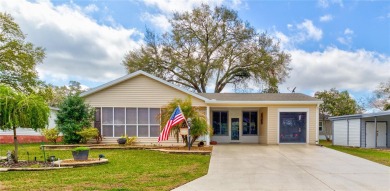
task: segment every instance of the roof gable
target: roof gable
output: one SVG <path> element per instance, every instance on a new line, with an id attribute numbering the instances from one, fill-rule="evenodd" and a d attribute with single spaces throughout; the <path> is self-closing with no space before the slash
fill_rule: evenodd
<path id="1" fill-rule="evenodd" d="M 186 90 L 170 83 L 164 80 L 153 75 L 147 73 L 143 71 L 140 70 L 135 72 L 124 76 L 117 79 L 104 84 L 97 87 L 91 89 L 87 91 L 80 94 L 81 97 L 85 97 L 87 96 L 103 90 L 120 83 L 131 79 L 136 77 L 140 75 L 142 75 L 157 81 L 161 83 L 171 87 L 182 92 L 202 100 L 205 101 L 209 100 L 208 99 L 192 92 Z"/>

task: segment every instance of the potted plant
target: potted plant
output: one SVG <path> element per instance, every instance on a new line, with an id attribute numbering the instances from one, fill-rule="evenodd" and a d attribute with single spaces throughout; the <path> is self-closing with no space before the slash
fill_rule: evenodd
<path id="1" fill-rule="evenodd" d="M 88 157 L 90 148 L 86 147 L 76 147 L 76 148 L 72 150 L 72 153 L 74 160 L 88 160 Z"/>
<path id="2" fill-rule="evenodd" d="M 127 136 L 123 135 L 118 139 L 117 140 L 118 144 L 122 144 L 122 145 L 126 144 L 127 140 Z"/>

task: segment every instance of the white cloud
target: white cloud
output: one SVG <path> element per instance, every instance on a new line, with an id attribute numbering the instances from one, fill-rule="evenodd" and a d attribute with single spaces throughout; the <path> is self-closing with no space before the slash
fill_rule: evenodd
<path id="1" fill-rule="evenodd" d="M 125 69 L 121 64 L 124 54 L 131 49 L 139 47 L 141 40 L 136 41 L 131 38 L 143 35 L 134 29 L 127 29 L 120 26 L 111 27 L 104 25 L 100 25 L 94 20 L 87 16 L 83 9 L 73 4 L 66 4 L 55 6 L 49 1 L 39 1 L 35 3 L 22 0 L 0 1 L 0 11 L 10 13 L 15 19 L 20 26 L 24 33 L 28 33 L 27 40 L 38 46 L 43 46 L 46 50 L 46 58 L 43 63 L 37 67 L 39 74 L 42 79 L 50 79 L 62 81 L 66 84 L 69 80 L 80 79 L 97 82 L 105 82 L 118 77 L 126 73 Z M 89 10 L 97 10 L 91 6 Z"/>
<path id="2" fill-rule="evenodd" d="M 217 5 L 221 5 L 223 2 L 223 0 L 143 0 L 144 3 L 149 6 L 154 6 L 158 8 L 160 10 L 165 13 L 179 12 L 183 12 L 192 10 L 193 8 L 201 5 L 202 3 L 210 5 L 212 7 Z M 239 3 L 239 1 L 235 1 L 233 2 Z"/>
<path id="3" fill-rule="evenodd" d="M 333 20 L 333 16 L 329 14 L 323 16 L 321 16 L 320 19 L 321 22 L 327 22 Z"/>
<path id="4" fill-rule="evenodd" d="M 154 15 L 149 13 L 145 13 L 143 16 L 143 19 L 150 22 L 150 23 L 159 28 L 164 32 L 166 32 L 171 29 L 171 23 L 170 25 L 169 20 L 166 15 L 160 14 L 156 14 Z"/>
<path id="5" fill-rule="evenodd" d="M 354 31 L 348 28 L 347 27 L 344 31 L 344 34 L 347 35 L 351 35 L 355 32 Z"/>
<path id="6" fill-rule="evenodd" d="M 347 47 L 351 47 L 352 43 L 353 42 L 352 37 L 354 33 L 354 31 L 348 28 L 347 27 L 344 31 L 343 35 L 344 33 L 344 36 L 343 37 L 339 37 L 338 36 L 337 41 L 344 45 L 349 46 Z"/>
<path id="7" fill-rule="evenodd" d="M 171 17 L 174 12 L 180 12 L 180 13 L 193 10 L 195 7 L 199 7 L 202 4 L 207 4 L 212 8 L 216 6 L 219 6 L 223 4 L 231 8 L 236 9 L 244 8 L 244 9 L 248 8 L 247 3 L 241 1 L 243 0 L 141 0 L 146 5 L 152 7 L 156 7 L 161 13 L 153 13 L 146 12 L 142 15 L 146 17 L 144 18 L 160 29 L 167 31 L 171 27 L 169 23 L 167 18 Z"/>
<path id="8" fill-rule="evenodd" d="M 340 5 L 338 6 L 343 7 L 343 1 L 341 0 L 318 0 L 317 2 L 318 6 L 324 8 L 328 8 L 330 5 L 335 4 Z"/>
<path id="9" fill-rule="evenodd" d="M 321 29 L 314 26 L 311 20 L 309 20 L 305 19 L 304 22 L 301 23 L 296 26 L 297 28 L 297 29 L 301 30 L 300 37 L 302 41 L 304 41 L 308 39 L 313 39 L 317 41 L 321 39 L 323 33 Z"/>
<path id="10" fill-rule="evenodd" d="M 296 87 L 300 90 L 307 90 L 316 91 L 333 88 L 344 90 L 346 89 L 356 91 L 372 91 L 381 82 L 385 81 L 389 78 L 388 71 L 390 71 L 390 57 L 388 56 L 364 50 L 347 51 L 329 47 L 322 52 L 306 52 L 302 50 L 294 50 L 290 51 L 292 58 L 291 66 L 293 69 L 290 74 L 290 78 L 287 79 L 285 83 L 281 85 L 281 90 L 284 90 L 288 87 Z"/>
<path id="11" fill-rule="evenodd" d="M 99 8 L 94 4 L 91 4 L 87 5 L 84 9 L 85 12 L 90 13 L 99 11 Z"/>
<path id="12" fill-rule="evenodd" d="M 318 41 L 322 39 L 322 35 L 323 33 L 321 29 L 315 26 L 314 25 L 312 21 L 310 20 L 305 19 L 303 22 L 295 25 L 291 24 L 287 24 L 287 29 L 288 27 L 289 33 L 285 34 L 279 31 L 278 32 L 274 26 L 272 33 L 271 31 L 271 33 L 276 39 L 280 40 L 280 42 L 281 48 L 291 50 L 298 44 L 300 44 L 310 40 Z"/>

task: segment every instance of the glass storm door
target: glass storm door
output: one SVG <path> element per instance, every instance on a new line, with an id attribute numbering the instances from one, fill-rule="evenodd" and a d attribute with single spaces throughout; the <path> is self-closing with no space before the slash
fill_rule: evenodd
<path id="1" fill-rule="evenodd" d="M 305 143 L 306 141 L 306 136 L 307 126 L 306 119 L 307 113 L 305 112 L 281 112 L 280 115 L 280 133 L 279 137 L 280 143 Z"/>
<path id="2" fill-rule="evenodd" d="M 239 140 L 239 118 L 231 118 L 231 140 Z"/>

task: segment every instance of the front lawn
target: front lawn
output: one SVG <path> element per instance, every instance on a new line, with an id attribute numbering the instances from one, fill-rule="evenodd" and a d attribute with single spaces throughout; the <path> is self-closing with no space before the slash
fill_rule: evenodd
<path id="1" fill-rule="evenodd" d="M 208 169 L 210 159 L 210 155 L 170 154 L 147 150 L 117 150 L 99 149 L 90 151 L 90 157 L 97 158 L 99 154 L 104 154 L 109 161 L 108 164 L 99 165 L 88 167 L 80 167 L 72 169 L 66 169 L 50 171 L 0 172 L 0 190 L 170 190 L 176 187 L 206 174 Z M 39 148 L 40 144 L 22 144 L 19 148 L 19 160 L 28 160 L 27 153 L 29 151 L 31 161 L 36 156 L 38 160 L 43 160 L 43 153 Z M 47 150 L 46 156 L 53 155 L 61 159 L 73 158 L 70 150 L 57 151 Z M 7 150 L 13 150 L 13 145 L 0 145 L 0 155 L 4 156 Z"/>
<path id="2" fill-rule="evenodd" d="M 330 143 L 332 142 L 328 142 L 321 139 L 320 144 L 321 144 L 329 148 L 336 150 L 366 159 L 375 162 L 388 166 L 390 166 L 390 150 L 373 149 L 363 148 L 349 147 L 339 146 L 335 146 Z"/>

